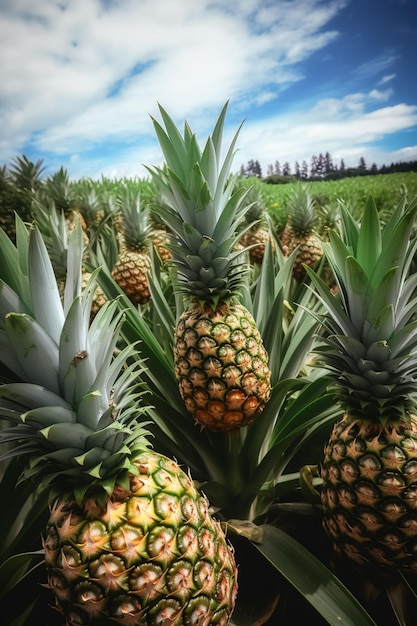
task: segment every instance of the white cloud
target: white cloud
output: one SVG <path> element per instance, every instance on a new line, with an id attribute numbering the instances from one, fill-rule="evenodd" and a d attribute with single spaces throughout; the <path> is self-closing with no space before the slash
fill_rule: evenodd
<path id="1" fill-rule="evenodd" d="M 402 104 L 386 107 L 367 113 L 363 111 L 364 94 L 357 94 L 343 100 L 327 100 L 317 104 L 312 110 L 306 111 L 302 122 L 298 116 L 284 115 L 259 122 L 249 123 L 243 127 L 237 158 L 238 164 L 247 163 L 249 159 L 259 158 L 264 174 L 268 164 L 273 164 L 277 161 L 288 161 L 292 167 L 296 160 L 309 162 L 313 154 L 329 152 L 335 160 L 343 158 L 349 165 L 357 165 L 360 156 L 369 155 L 368 159 L 381 165 L 388 160 L 395 161 L 380 150 L 374 149 L 371 144 L 385 136 L 417 125 L 417 106 Z M 351 106 L 352 101 L 363 104 L 357 106 L 356 114 L 350 115 L 346 113 Z M 259 157 L 259 146 L 262 146 L 262 161 Z"/>
<path id="2" fill-rule="evenodd" d="M 48 164 L 60 166 L 65 161 L 74 176 L 91 175 L 128 176 L 145 174 L 140 164 L 159 162 L 160 156 L 149 115 L 158 115 L 157 102 L 161 103 L 178 123 L 188 120 L 195 131 L 204 137 L 209 132 L 222 105 L 229 99 L 230 133 L 234 132 L 242 119 L 247 118 L 239 139 L 236 166 L 253 158 L 259 159 L 264 167 L 278 159 L 293 160 L 309 159 L 319 145 L 337 155 L 344 144 L 343 158 L 365 148 L 385 135 L 416 125 L 416 107 L 402 103 L 387 104 L 394 96 L 393 88 L 385 87 L 396 75 L 389 72 L 397 57 L 395 51 L 389 50 L 361 63 L 354 74 L 367 82 L 366 92 L 356 89 L 344 95 L 321 99 L 314 105 L 314 94 L 309 94 L 310 104 L 297 103 L 297 113 L 270 113 L 261 122 L 257 118 L 258 107 L 271 110 L 290 87 L 302 83 L 305 77 L 305 62 L 320 51 L 329 50 L 340 34 L 330 23 L 353 0 L 243 0 L 233 3 L 220 0 L 54 0 L 2 0 L 0 10 L 0 37 L 2 44 L 0 107 L 0 163 L 7 161 L 29 144 L 48 156 Z"/>
<path id="3" fill-rule="evenodd" d="M 369 96 L 373 99 L 380 102 L 384 102 L 390 99 L 394 92 L 393 89 L 387 89 L 383 91 L 376 89 L 374 89 L 369 92 Z"/>
<path id="4" fill-rule="evenodd" d="M 379 84 L 386 84 L 387 82 L 391 82 L 396 76 L 397 75 L 393 73 L 393 74 L 384 75 L 380 81 L 379 80 Z"/>
<path id="5" fill-rule="evenodd" d="M 354 73 L 363 80 L 371 80 L 378 76 L 381 72 L 385 72 L 392 67 L 395 62 L 399 57 L 391 51 L 388 50 L 364 62 L 357 67 Z"/>
<path id="6" fill-rule="evenodd" d="M 329 19 L 346 3 L 338 0 L 323 4 L 318 0 L 300 0 L 296 3 L 270 2 L 260 9 L 258 3 L 250 1 L 227 7 L 221 2 L 185 0 L 140 0 L 120 0 L 105 7 L 99 0 L 74 0 L 61 4 L 53 0 L 15 0 L 0 11 L 0 29 L 5 61 L 1 69 L 2 88 L 0 121 L 4 131 L 2 140 L 16 146 L 16 136 L 20 144 L 35 132 L 41 149 L 65 151 L 67 145 L 80 148 L 85 140 L 93 141 L 116 136 L 123 139 L 133 131 L 139 133 L 148 130 L 148 113 L 153 112 L 157 101 L 164 102 L 174 116 L 192 116 L 196 111 L 214 110 L 227 99 L 261 102 L 270 97 L 271 89 L 262 85 L 275 85 L 275 90 L 301 78 L 294 64 L 334 39 L 338 33 L 322 31 Z M 128 77 L 137 65 L 142 65 L 144 70 Z M 108 97 L 116 85 L 119 91 L 115 97 Z"/>

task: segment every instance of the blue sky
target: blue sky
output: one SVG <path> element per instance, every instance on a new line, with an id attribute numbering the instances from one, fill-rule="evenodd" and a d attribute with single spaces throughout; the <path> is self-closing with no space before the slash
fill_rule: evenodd
<path id="1" fill-rule="evenodd" d="M 145 177 L 144 165 L 160 164 L 162 159 L 149 115 L 158 117 L 158 101 L 181 126 L 186 118 L 203 144 L 225 102 L 229 101 L 225 143 L 231 138 L 244 118 L 233 167 L 237 171 L 251 159 L 259 160 L 264 176 L 269 164 L 310 160 L 313 154 L 330 152 L 334 162 L 355 166 L 363 156 L 368 166 L 417 159 L 417 92 L 415 60 L 417 45 L 417 0 L 154 0 L 0 0 L 0 165 L 23 153 L 33 160 L 43 158 L 49 174 L 64 166 L 72 177 Z"/>

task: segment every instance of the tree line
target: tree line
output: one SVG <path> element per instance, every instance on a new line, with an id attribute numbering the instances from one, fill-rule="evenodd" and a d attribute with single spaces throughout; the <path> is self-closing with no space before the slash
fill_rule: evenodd
<path id="1" fill-rule="evenodd" d="M 417 171 L 417 161 L 404 161 L 378 167 L 374 162 L 368 169 L 364 156 L 360 158 L 357 167 L 346 167 L 344 160 L 342 158 L 339 164 L 335 164 L 329 152 L 311 156 L 310 165 L 305 159 L 301 163 L 296 160 L 293 169 L 287 160 L 282 165 L 277 159 L 274 164 L 267 165 L 266 175 L 264 178 L 261 166 L 258 160 L 249 160 L 246 165 L 242 164 L 240 170 L 241 177 L 249 177 L 254 176 L 262 179 L 267 183 L 276 184 L 281 183 L 292 182 L 296 180 L 310 181 L 325 180 L 332 180 L 350 177 L 383 174 L 398 172 Z"/>

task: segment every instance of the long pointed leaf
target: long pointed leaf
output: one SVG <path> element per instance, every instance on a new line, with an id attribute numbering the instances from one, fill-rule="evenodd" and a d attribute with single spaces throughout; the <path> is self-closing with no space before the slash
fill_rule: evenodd
<path id="1" fill-rule="evenodd" d="M 36 320 L 58 344 L 64 320 L 64 314 L 56 279 L 50 259 L 47 252 L 46 246 L 37 227 L 34 227 L 31 233 L 29 244 L 29 271 L 31 295 L 33 306 L 33 312 Z"/>
<path id="2" fill-rule="evenodd" d="M 309 551 L 289 535 L 278 528 L 270 526 L 263 526 L 263 543 L 254 543 L 255 546 L 276 569 L 288 580 L 327 621 L 332 626 L 377 626 L 362 606 L 331 571 Z"/>

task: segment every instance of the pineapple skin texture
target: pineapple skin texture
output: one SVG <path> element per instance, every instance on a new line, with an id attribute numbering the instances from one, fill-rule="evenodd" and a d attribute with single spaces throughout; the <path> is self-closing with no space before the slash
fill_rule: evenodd
<path id="1" fill-rule="evenodd" d="M 188 475 L 172 460 L 152 451 L 143 451 L 135 461 L 138 475 L 130 474 L 130 489 L 118 487 L 103 505 L 92 498 L 78 503 L 62 499 L 53 504 L 43 540 L 49 585 L 55 596 L 56 607 L 66 619 L 66 626 L 86 625 L 103 626 L 119 623 L 128 626 L 154 626 L 164 623 L 180 626 L 188 624 L 227 625 L 234 607 L 237 593 L 237 570 L 232 548 L 228 544 L 219 522 L 210 516 L 207 499 L 198 492 Z"/>
<path id="2" fill-rule="evenodd" d="M 154 232 L 152 239 L 152 243 L 156 250 L 162 262 L 167 262 L 172 259 L 172 255 L 166 246 L 167 240 L 167 235 L 166 231 L 160 230 Z"/>
<path id="3" fill-rule="evenodd" d="M 112 277 L 126 295 L 136 305 L 141 304 L 145 304 L 151 299 L 147 275 L 151 268 L 151 263 L 149 253 L 126 249 L 121 252 L 112 271 Z"/>
<path id="4" fill-rule="evenodd" d="M 395 567 L 401 569 L 404 573 L 417 574 L 417 416 L 410 415 L 396 421 L 366 421 L 346 414 L 335 424 L 327 445 L 321 473 L 324 482 L 321 496 L 324 509 L 324 526 L 333 543 L 334 550 L 339 557 L 348 559 L 362 568 L 371 565 L 383 570 Z"/>
<path id="5" fill-rule="evenodd" d="M 258 226 L 254 226 L 241 238 L 240 242 L 243 247 L 247 247 L 249 248 L 248 252 L 251 263 L 256 264 L 262 264 L 266 246 L 269 241 L 273 251 L 275 250 L 275 243 L 267 229 Z"/>
<path id="6" fill-rule="evenodd" d="M 312 233 L 308 233 L 302 236 L 298 236 L 291 227 L 287 226 L 282 233 L 280 239 L 282 251 L 285 256 L 289 256 L 298 245 L 298 251 L 294 260 L 293 271 L 294 278 L 298 281 L 302 281 L 305 277 L 306 273 L 303 264 L 313 268 L 317 265 L 323 255 L 323 249 L 319 238 Z"/>
<path id="7" fill-rule="evenodd" d="M 203 307 L 197 304 L 186 310 L 180 317 L 177 324 L 174 351 L 175 374 L 178 381 L 180 394 L 188 410 L 198 424 L 213 431 L 224 432 L 234 431 L 253 422 L 262 411 L 270 395 L 271 387 L 267 353 L 253 317 L 246 308 L 239 304 L 221 304 L 214 310 L 208 306 Z"/>

